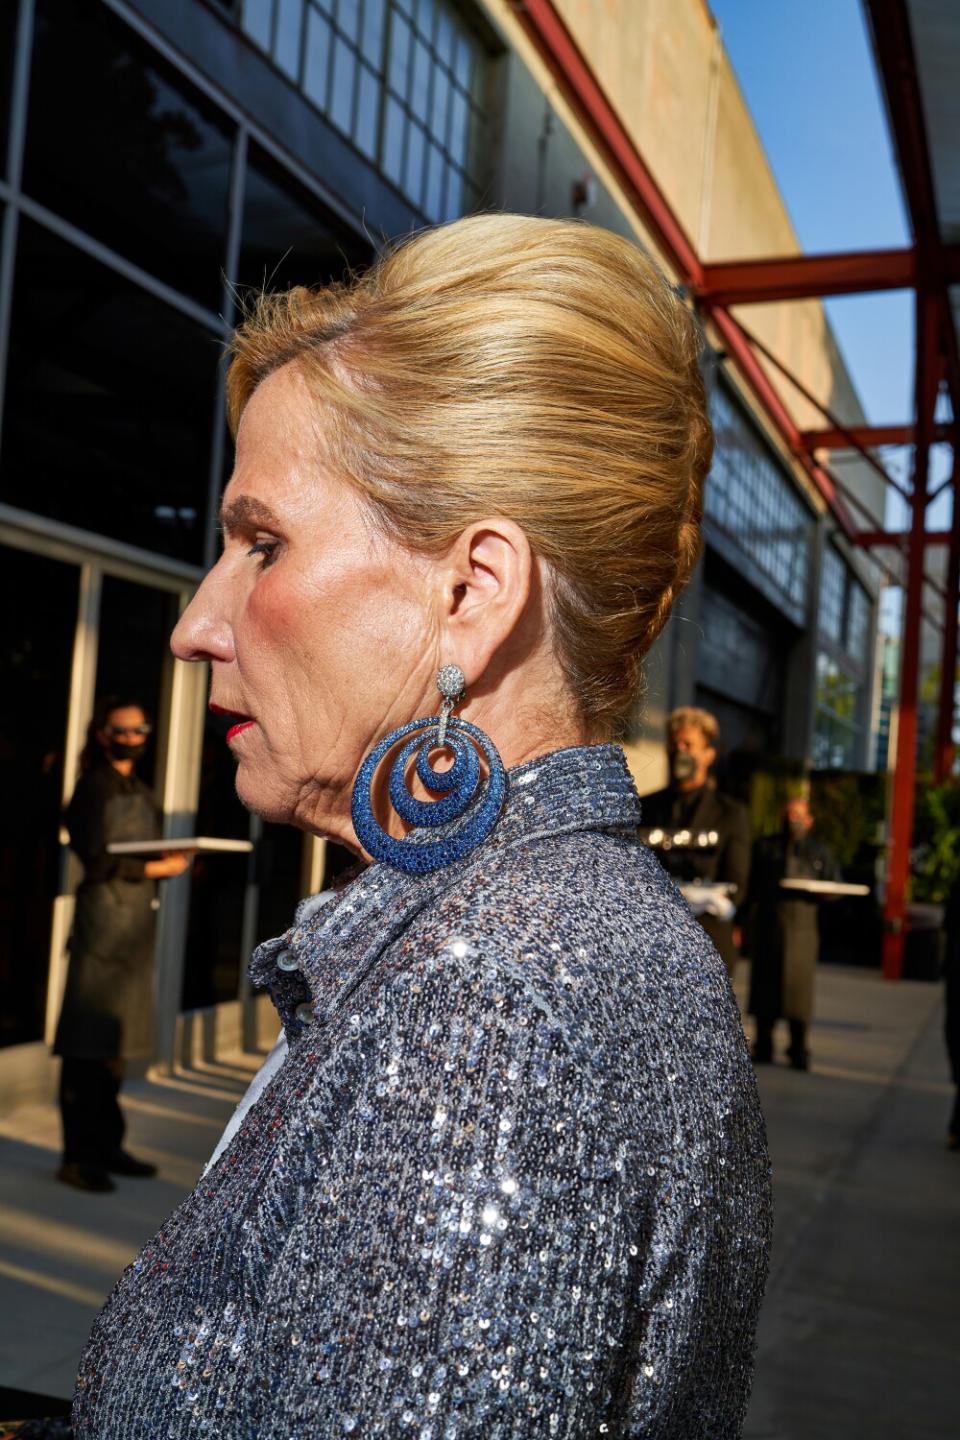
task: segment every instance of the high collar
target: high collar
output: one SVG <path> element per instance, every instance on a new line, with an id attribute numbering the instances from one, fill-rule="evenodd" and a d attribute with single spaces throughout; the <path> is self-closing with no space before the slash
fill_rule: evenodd
<path id="1" fill-rule="evenodd" d="M 374 959 L 434 897 L 455 886 L 477 867 L 488 864 L 511 847 L 553 835 L 589 830 L 631 832 L 640 824 L 640 802 L 621 747 L 611 744 L 565 748 L 510 769 L 506 801 L 492 833 L 462 860 L 426 875 L 412 875 L 379 862 L 370 865 L 349 885 L 322 904 L 314 896 L 299 905 L 294 925 L 284 935 L 259 946 L 249 969 L 254 985 L 267 985 L 289 1031 L 295 1007 L 308 999 L 317 1015 L 332 1011 L 360 981 Z M 299 962 L 297 970 L 277 970 L 277 957 L 283 952 L 294 955 Z M 435 837 L 439 832 L 413 832 L 412 839 Z"/>

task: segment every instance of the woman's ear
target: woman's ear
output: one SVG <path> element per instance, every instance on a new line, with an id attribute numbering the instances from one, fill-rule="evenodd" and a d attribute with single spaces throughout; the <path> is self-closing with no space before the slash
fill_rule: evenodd
<path id="1" fill-rule="evenodd" d="M 494 655 L 519 634 L 531 594 L 533 559 L 528 539 L 520 526 L 508 519 L 498 518 L 473 523 L 458 538 L 441 562 L 440 629 L 443 661 L 459 664 L 466 677 L 468 689 L 486 672 Z"/>

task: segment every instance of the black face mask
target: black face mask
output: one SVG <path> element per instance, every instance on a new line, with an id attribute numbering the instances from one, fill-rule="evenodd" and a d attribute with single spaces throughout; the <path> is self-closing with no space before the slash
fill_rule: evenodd
<path id="1" fill-rule="evenodd" d="M 678 751 L 671 756 L 671 774 L 674 782 L 681 783 L 688 781 L 695 775 L 697 768 L 697 763 L 694 757 L 687 752 Z"/>
<path id="2" fill-rule="evenodd" d="M 109 745 L 108 752 L 111 758 L 118 760 L 132 760 L 136 762 L 141 758 L 146 748 L 144 744 L 132 744 L 112 738 Z"/>

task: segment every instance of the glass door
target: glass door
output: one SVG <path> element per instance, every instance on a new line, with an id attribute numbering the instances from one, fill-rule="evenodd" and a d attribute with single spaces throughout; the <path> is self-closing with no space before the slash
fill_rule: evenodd
<path id="1" fill-rule="evenodd" d="M 5 642 L 0 652 L 0 968 L 0 1047 L 37 1041 L 43 1037 L 54 901 L 60 889 L 60 815 L 64 784 L 68 716 L 81 589 L 81 566 L 0 544 L 0 612 L 5 616 Z"/>

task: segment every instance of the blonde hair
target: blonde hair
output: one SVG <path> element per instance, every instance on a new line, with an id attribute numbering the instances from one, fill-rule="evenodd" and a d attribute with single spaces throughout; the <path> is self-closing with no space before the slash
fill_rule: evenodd
<path id="1" fill-rule="evenodd" d="M 256 385 L 282 365 L 294 361 L 323 410 L 325 444 L 341 475 L 363 493 L 379 521 L 413 550 L 440 554 L 468 524 L 497 514 L 517 522 L 550 570 L 550 606 L 555 650 L 588 733 L 599 738 L 622 730 L 640 690 L 641 658 L 656 638 L 696 561 L 700 546 L 701 488 L 713 447 L 699 367 L 700 340 L 694 321 L 677 294 L 636 246 L 609 231 L 581 223 L 502 214 L 472 217 L 417 234 L 347 284 L 256 296 L 234 338 L 226 392 L 233 433 Z"/>
<path id="2" fill-rule="evenodd" d="M 702 708 L 689 706 L 673 709 L 668 718 L 668 733 L 672 737 L 681 729 L 687 727 L 698 729 L 708 744 L 714 747 L 719 737 L 719 723 L 713 714 Z"/>

